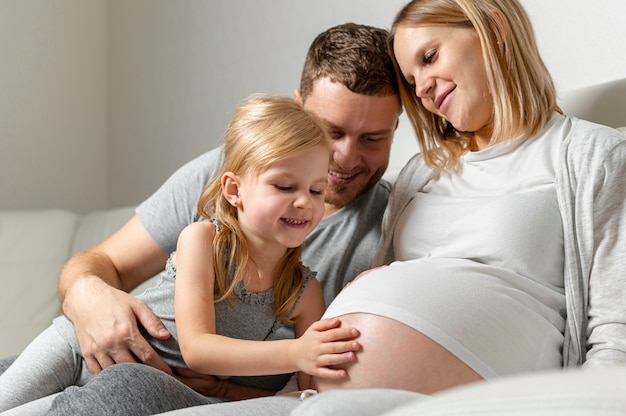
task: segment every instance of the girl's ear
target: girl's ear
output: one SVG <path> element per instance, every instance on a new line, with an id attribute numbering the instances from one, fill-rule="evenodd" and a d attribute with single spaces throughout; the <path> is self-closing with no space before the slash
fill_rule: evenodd
<path id="1" fill-rule="evenodd" d="M 225 198 L 232 206 L 237 207 L 239 200 L 239 178 L 232 172 L 227 172 L 222 175 L 221 182 L 222 192 Z"/>

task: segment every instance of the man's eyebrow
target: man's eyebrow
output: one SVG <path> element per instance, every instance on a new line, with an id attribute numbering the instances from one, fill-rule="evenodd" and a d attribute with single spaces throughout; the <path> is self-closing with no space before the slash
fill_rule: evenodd
<path id="1" fill-rule="evenodd" d="M 392 131 L 392 129 L 382 129 L 380 130 L 368 132 L 365 132 L 361 135 L 381 135 L 390 134 Z"/>
<path id="2" fill-rule="evenodd" d="M 390 129 L 381 129 L 375 131 L 365 132 L 361 133 L 361 136 L 372 135 L 376 136 L 377 135 L 384 135 L 389 134 L 394 130 Z M 324 119 L 322 119 L 322 123 L 331 129 L 341 131 L 345 131 L 345 129 L 339 126 L 335 125 L 335 124 Z"/>

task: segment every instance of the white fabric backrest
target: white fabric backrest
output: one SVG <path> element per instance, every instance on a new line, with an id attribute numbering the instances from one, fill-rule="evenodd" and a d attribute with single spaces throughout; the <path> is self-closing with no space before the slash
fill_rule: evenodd
<path id="1" fill-rule="evenodd" d="M 616 128 L 626 126 L 626 78 L 595 85 L 559 93 L 558 98 L 558 102 L 565 114 L 571 115 L 600 124 L 607 125 Z"/>
<path id="2" fill-rule="evenodd" d="M 119 229 L 123 225 L 134 215 L 134 207 L 125 207 L 109 210 L 95 211 L 86 215 L 80 220 L 80 224 L 70 253 L 75 254 L 86 249 L 90 248 L 99 243 Z"/>
<path id="3" fill-rule="evenodd" d="M 0 306 L 0 357 L 11 355 L 19 352 L 36 335 L 51 324 L 51 318 L 61 313 L 57 298 L 57 284 L 59 272 L 70 255 L 70 250 L 79 219 L 78 215 L 68 211 L 55 210 L 28 211 L 0 211 Z"/>

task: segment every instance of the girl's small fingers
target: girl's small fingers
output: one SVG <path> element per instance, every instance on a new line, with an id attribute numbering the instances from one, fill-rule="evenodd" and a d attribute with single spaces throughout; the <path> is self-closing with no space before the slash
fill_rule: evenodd
<path id="1" fill-rule="evenodd" d="M 319 368 L 316 375 L 315 376 L 320 378 L 333 379 L 339 379 L 346 378 L 347 376 L 347 371 L 344 369 Z"/>
<path id="2" fill-rule="evenodd" d="M 317 321 L 312 324 L 311 323 L 311 328 L 320 331 L 328 332 L 329 331 L 337 328 L 341 325 L 341 321 L 337 318 L 326 318 L 328 319 L 323 319 L 319 321 Z"/>
<path id="3" fill-rule="evenodd" d="M 356 357 L 355 351 L 350 351 L 337 354 L 330 354 L 319 357 L 319 361 L 323 367 L 338 365 L 348 363 L 354 361 Z"/>
<path id="4" fill-rule="evenodd" d="M 360 343 L 353 341 L 348 341 L 344 342 L 334 342 L 325 344 L 326 347 L 324 353 L 331 355 L 340 354 L 348 352 L 358 351 L 361 347 Z"/>
<path id="5" fill-rule="evenodd" d="M 352 340 L 358 337 L 361 333 L 355 328 L 336 328 L 330 329 L 323 332 L 322 331 L 323 341 L 326 342 L 343 341 Z"/>
<path id="6" fill-rule="evenodd" d="M 336 364 L 343 362 L 350 361 L 355 358 L 355 353 L 361 349 L 360 343 L 353 341 L 346 342 L 338 342 L 326 343 L 320 346 L 316 353 L 318 357 L 318 363 L 323 366 Z M 344 356 L 347 354 L 353 354 L 351 355 Z M 347 358 L 352 357 L 351 360 Z"/>

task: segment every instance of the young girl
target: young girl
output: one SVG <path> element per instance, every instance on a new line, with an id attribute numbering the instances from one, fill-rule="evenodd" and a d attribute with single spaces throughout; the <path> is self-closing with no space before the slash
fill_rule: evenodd
<path id="1" fill-rule="evenodd" d="M 301 244 L 323 217 L 329 155 L 329 143 L 323 128 L 317 119 L 289 98 L 254 94 L 239 107 L 226 132 L 223 163 L 220 173 L 200 197 L 198 210 L 206 220 L 191 224 L 179 236 L 177 250 L 168 260 L 164 275 L 156 287 L 149 289 L 140 296 L 162 320 L 173 336 L 164 341 L 147 336 L 153 346 L 170 366 L 188 368 L 201 373 L 222 376 L 235 376 L 229 380 L 243 385 L 276 391 L 286 382 L 285 374 L 298 371 L 299 388 L 313 388 L 310 376 L 338 378 L 347 376 L 345 370 L 330 367 L 353 360 L 360 345 L 354 340 L 358 332 L 351 328 L 339 328 L 340 321 L 336 319 L 318 321 L 325 308 L 321 287 L 314 274 L 300 263 Z M 60 317 L 30 344 L 9 369 L 0 376 L 0 410 L 7 410 L 63 390 L 70 385 L 82 386 L 92 378 L 82 358 L 71 322 L 64 317 Z M 297 338 L 270 341 L 281 325 L 293 325 Z M 249 377 L 264 375 L 284 375 L 280 377 Z"/>

